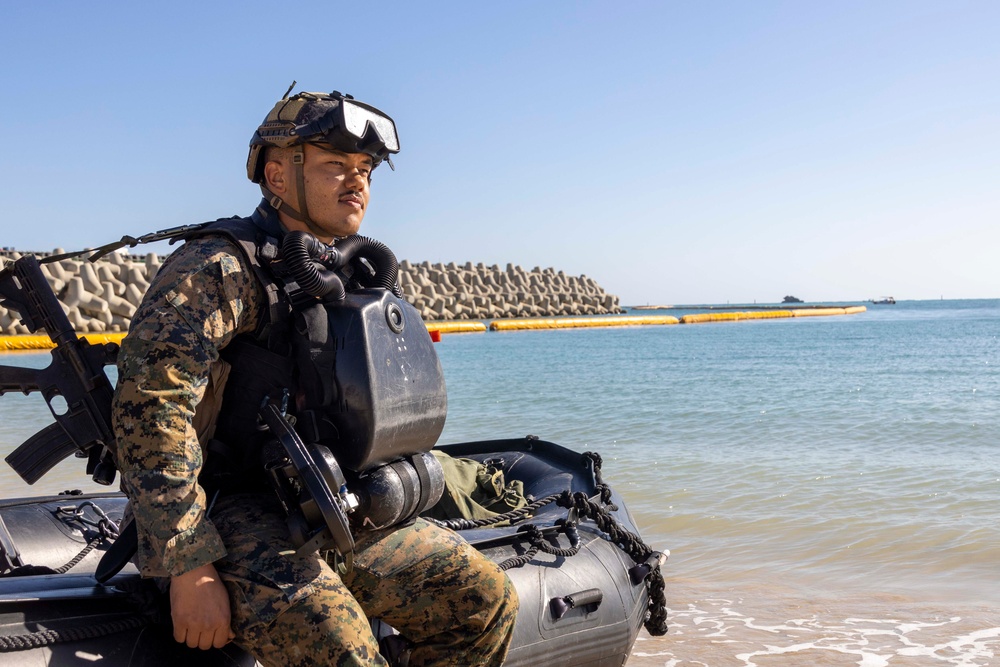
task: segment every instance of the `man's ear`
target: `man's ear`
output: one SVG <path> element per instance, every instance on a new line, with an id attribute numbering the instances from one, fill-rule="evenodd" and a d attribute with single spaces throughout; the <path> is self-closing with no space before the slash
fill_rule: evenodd
<path id="1" fill-rule="evenodd" d="M 264 175 L 265 181 L 269 190 L 276 195 L 280 196 L 287 193 L 288 189 L 288 180 L 285 171 L 285 165 L 281 162 L 272 160 L 267 162 L 264 167 Z"/>

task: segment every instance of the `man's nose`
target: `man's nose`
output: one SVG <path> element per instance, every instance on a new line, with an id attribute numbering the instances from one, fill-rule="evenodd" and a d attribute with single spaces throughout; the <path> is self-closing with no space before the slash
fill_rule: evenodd
<path id="1" fill-rule="evenodd" d="M 347 177 L 349 182 L 353 184 L 359 181 L 363 183 L 367 183 L 367 177 L 362 168 L 358 168 L 350 169 Z"/>

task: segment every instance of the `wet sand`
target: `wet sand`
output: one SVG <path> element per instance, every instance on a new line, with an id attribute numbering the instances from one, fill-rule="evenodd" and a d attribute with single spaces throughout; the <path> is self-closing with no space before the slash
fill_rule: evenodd
<path id="1" fill-rule="evenodd" d="M 1000 607 L 987 604 L 969 604 L 951 600 L 937 601 L 887 593 L 832 595 L 826 593 L 804 592 L 775 585 L 753 584 L 716 588 L 699 581 L 668 581 L 669 634 L 657 638 L 641 633 L 626 667 L 863 667 L 1000 666 Z M 984 587 L 997 586 L 996 581 L 984 582 Z"/>

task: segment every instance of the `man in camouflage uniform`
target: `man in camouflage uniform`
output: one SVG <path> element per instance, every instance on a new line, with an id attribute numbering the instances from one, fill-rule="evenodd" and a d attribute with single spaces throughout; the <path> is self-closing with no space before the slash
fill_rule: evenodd
<path id="1" fill-rule="evenodd" d="M 255 332 L 268 311 L 265 291 L 234 241 L 222 236 L 205 236 L 188 242 L 171 255 L 157 274 L 122 343 L 113 417 L 118 440 L 118 463 L 138 528 L 138 564 L 144 576 L 168 579 L 175 640 L 206 650 L 234 640 L 266 665 L 387 665 L 367 619 L 376 617 L 396 628 L 408 642 L 408 665 L 500 665 L 507 654 L 517 607 L 516 594 L 507 576 L 455 533 L 419 519 L 409 526 L 357 533 L 353 568 L 343 575 L 318 552 L 297 557 L 280 503 L 268 487 L 219 496 L 212 503 L 198 479 L 207 457 L 196 425 L 218 393 L 227 371 L 218 354 L 238 335 Z M 267 196 L 250 219 L 268 232 L 309 231 L 325 243 L 357 232 L 368 205 L 371 171 L 398 146 L 392 121 L 376 116 L 368 125 L 330 128 L 328 120 L 344 98 L 305 93 L 281 100 L 255 135 L 247 170 Z M 269 139 L 269 131 L 282 123 L 301 132 L 286 132 L 281 143 Z"/>

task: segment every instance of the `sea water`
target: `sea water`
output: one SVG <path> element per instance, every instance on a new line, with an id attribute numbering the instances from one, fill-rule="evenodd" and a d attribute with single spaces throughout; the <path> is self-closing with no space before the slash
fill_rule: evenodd
<path id="1" fill-rule="evenodd" d="M 581 451 L 598 451 L 604 458 L 604 478 L 625 497 L 647 543 L 672 553 L 664 568 L 671 628 L 667 637 L 640 636 L 627 667 L 858 665 L 1000 665 L 1000 300 L 898 302 L 855 315 L 684 325 L 447 335 L 437 347 L 448 385 L 449 411 L 442 443 L 532 434 Z M 5 453 L 51 420 L 38 396 L 6 395 L 0 402 L 0 452 Z M 4 497 L 83 486 L 80 461 L 70 459 L 31 489 L 6 470 L 0 473 Z M 0 363 L 42 366 L 48 354 L 0 356 Z"/>

